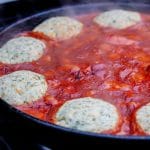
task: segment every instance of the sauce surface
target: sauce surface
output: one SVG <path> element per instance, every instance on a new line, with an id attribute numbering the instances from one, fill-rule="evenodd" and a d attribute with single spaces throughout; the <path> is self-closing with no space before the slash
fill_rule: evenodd
<path id="1" fill-rule="evenodd" d="M 28 114 L 43 120 L 46 121 L 54 122 L 54 115 L 56 111 L 65 101 L 77 98 L 90 96 L 88 97 L 100 98 L 113 104 L 117 107 L 120 112 L 121 118 L 121 122 L 116 131 L 110 134 L 125 135 L 145 135 L 136 124 L 134 113 L 139 107 L 149 102 L 150 102 L 150 24 L 150 15 L 146 14 L 141 14 L 142 18 L 142 22 L 138 23 L 138 24 L 122 30 L 118 30 L 110 28 L 106 28 L 100 27 L 92 21 L 97 14 L 98 13 L 92 13 L 85 15 L 77 16 L 76 18 L 81 21 L 84 25 L 83 31 L 77 36 L 65 41 L 56 41 L 40 33 L 32 32 L 25 32 L 18 35 L 31 36 L 44 41 L 47 47 L 42 57 L 38 60 L 31 63 L 25 63 L 13 65 L 0 64 L 0 76 L 19 70 L 30 70 L 44 75 L 48 84 L 48 89 L 46 95 L 38 101 L 28 105 L 16 106 L 15 107 Z"/>

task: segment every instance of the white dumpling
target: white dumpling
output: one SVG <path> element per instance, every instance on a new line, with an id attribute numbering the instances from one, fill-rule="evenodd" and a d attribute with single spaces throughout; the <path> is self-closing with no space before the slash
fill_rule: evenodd
<path id="1" fill-rule="evenodd" d="M 7 75 L 0 77 L 0 98 L 12 105 L 19 105 L 27 103 L 31 103 L 34 101 L 36 101 L 44 96 L 47 90 L 47 83 L 44 76 L 40 74 L 30 71 L 24 70 L 20 70 L 22 71 L 16 71 Z"/>
<path id="2" fill-rule="evenodd" d="M 69 17 L 63 16 L 59 16 L 57 17 L 53 17 L 49 19 L 46 20 L 40 24 L 36 27 L 35 27 L 33 31 L 40 32 L 41 32 L 50 37 L 56 39 L 61 40 L 65 40 L 77 35 L 81 32 L 83 25 L 82 23 L 77 20 L 74 19 Z"/>
<path id="3" fill-rule="evenodd" d="M 83 97 L 85 98 L 81 98 L 70 100 L 66 102 L 61 106 L 56 114 L 56 124 L 59 125 L 66 127 L 80 130 L 84 131 L 95 132 L 102 132 L 115 129 L 118 123 L 119 117 L 118 112 L 115 106 L 107 102 L 100 99 L 97 99 L 89 97 Z"/>
<path id="4" fill-rule="evenodd" d="M 118 29 L 124 29 L 126 28 L 134 25 L 141 21 L 141 17 L 139 13 L 137 12 L 130 11 L 118 9 L 114 9 L 114 10 L 107 11 L 99 14 L 99 15 L 94 18 L 94 22 L 101 26 L 106 27 L 110 27 Z"/>
<path id="5" fill-rule="evenodd" d="M 145 133 L 150 135 L 150 103 L 148 104 L 143 106 L 138 109 L 136 113 L 136 121 L 137 123 Z"/>
<path id="6" fill-rule="evenodd" d="M 0 49 L 0 62 L 8 64 L 16 64 L 20 63 L 36 61 L 37 60 L 42 56 L 44 52 L 45 46 L 44 42 L 41 41 L 37 39 L 30 37 L 21 36 L 21 37 L 14 38 L 5 43 Z"/>

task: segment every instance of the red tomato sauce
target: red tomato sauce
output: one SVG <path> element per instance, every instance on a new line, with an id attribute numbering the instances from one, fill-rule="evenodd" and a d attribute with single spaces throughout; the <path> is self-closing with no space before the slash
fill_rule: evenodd
<path id="1" fill-rule="evenodd" d="M 18 35 L 31 36 L 44 41 L 47 47 L 45 50 L 44 55 L 38 60 L 31 63 L 26 63 L 11 65 L 0 64 L 0 76 L 19 70 L 30 70 L 44 75 L 48 84 L 48 89 L 45 96 L 38 101 L 28 105 L 16 106 L 15 107 L 28 114 L 43 120 L 54 122 L 54 115 L 56 111 L 65 101 L 77 98 L 91 96 L 89 97 L 100 98 L 113 104 L 117 107 L 120 114 L 120 122 L 116 131 L 110 134 L 125 135 L 139 135 L 143 134 L 136 123 L 134 114 L 138 107 L 150 102 L 150 41 L 149 43 L 150 35 L 150 16 L 145 14 L 141 14 L 142 18 L 142 22 L 138 23 L 138 24 L 122 30 L 100 27 L 92 21 L 97 14 L 97 12 L 85 15 L 77 16 L 77 19 L 81 21 L 84 25 L 82 32 L 77 36 L 65 41 L 56 41 L 40 33 L 30 32 L 25 32 Z"/>

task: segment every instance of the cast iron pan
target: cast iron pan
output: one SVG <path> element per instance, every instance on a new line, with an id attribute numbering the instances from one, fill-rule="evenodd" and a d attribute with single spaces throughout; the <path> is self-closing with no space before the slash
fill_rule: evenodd
<path id="1" fill-rule="evenodd" d="M 23 127 L 19 130 L 14 130 L 14 134 L 20 136 L 18 135 L 26 136 L 29 138 L 35 139 L 35 141 L 38 141 L 43 144 L 47 145 L 51 145 L 52 143 L 56 146 L 62 148 L 67 145 L 69 146 L 70 144 L 76 146 L 79 144 L 83 146 L 86 145 L 91 145 L 95 146 L 103 144 L 112 143 L 132 144 L 135 143 L 150 143 L 150 136 L 125 136 L 113 135 L 99 134 L 79 131 L 72 129 L 66 128 L 46 122 L 43 121 L 28 115 L 14 108 L 8 104 L 1 100 L 0 101 L 0 105 L 2 105 L 7 109 L 8 109 L 13 113 L 15 118 L 17 117 L 18 121 L 22 121 L 24 123 Z M 102 11 L 107 10 L 111 8 L 121 8 L 129 10 L 135 10 L 141 12 L 150 13 L 150 5 L 148 4 L 142 4 L 128 3 L 130 4 L 122 3 L 98 3 L 96 4 L 88 4 L 64 7 L 62 8 L 46 11 L 35 15 L 24 19 L 17 22 L 13 24 L 0 33 L 0 47 L 7 41 L 13 37 L 15 35 L 23 31 L 27 31 L 31 30 L 37 25 L 44 20 L 50 17 L 63 15 L 67 15 L 67 16 L 83 14 L 91 12 L 99 11 L 100 10 Z M 30 127 L 28 131 L 25 131 L 24 128 L 26 126 Z"/>

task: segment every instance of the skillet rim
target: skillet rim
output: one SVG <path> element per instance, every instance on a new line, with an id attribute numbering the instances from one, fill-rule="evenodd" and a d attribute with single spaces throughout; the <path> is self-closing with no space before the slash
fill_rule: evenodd
<path id="1" fill-rule="evenodd" d="M 108 134 L 96 133 L 84 131 L 68 128 L 54 124 L 50 123 L 51 122 L 44 121 L 32 116 L 25 113 L 20 110 L 17 109 L 0 98 L 1 103 L 2 103 L 11 110 L 16 113 L 22 117 L 29 119 L 29 120 L 46 127 L 51 128 L 58 130 L 64 131 L 69 133 L 76 134 L 84 136 L 88 136 L 98 138 L 112 139 L 119 140 L 126 140 L 126 141 L 130 140 L 134 141 L 135 140 L 141 141 L 146 140 L 150 141 L 150 136 L 148 135 L 149 136 L 125 135 L 114 135 Z M 115 7 L 115 4 L 111 2 L 98 2 L 100 3 L 96 3 L 92 4 L 92 3 L 83 4 L 69 5 L 58 8 L 48 10 L 37 13 L 28 17 L 26 17 L 13 23 L 0 32 L 0 36 L 6 32 L 10 29 L 18 25 L 34 18 L 42 16 L 52 12 L 53 13 L 55 13 L 61 11 L 65 11 L 65 9 L 76 8 L 91 7 L 89 6 L 96 7 L 101 5 L 105 6 L 112 5 L 114 5 Z M 137 6 L 140 7 L 150 7 L 150 4 L 144 3 L 133 3 L 135 2 L 129 3 L 117 2 L 117 6 L 123 6 L 123 5 L 135 7 Z"/>

